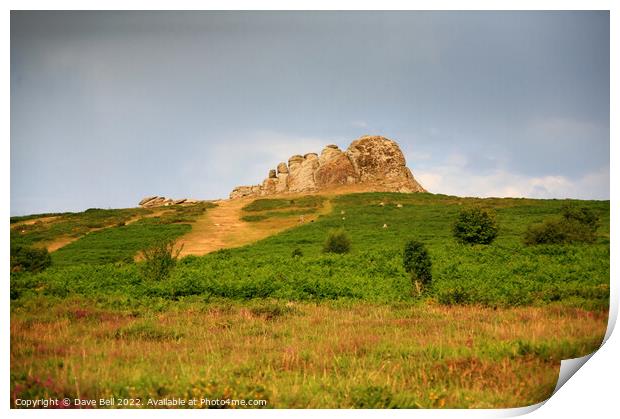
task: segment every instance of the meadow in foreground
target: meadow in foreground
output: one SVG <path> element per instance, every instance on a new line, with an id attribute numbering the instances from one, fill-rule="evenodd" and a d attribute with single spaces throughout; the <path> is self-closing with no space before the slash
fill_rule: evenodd
<path id="1" fill-rule="evenodd" d="M 148 399 L 180 398 L 243 399 L 267 400 L 266 408 L 325 408 L 329 407 L 402 408 L 463 407 L 486 408 L 516 407 L 536 403 L 549 397 L 556 384 L 561 359 L 583 356 L 598 348 L 606 327 L 607 313 L 560 307 L 493 309 L 474 306 L 452 307 L 403 303 L 378 305 L 360 302 L 287 303 L 265 300 L 242 303 L 227 300 L 206 302 L 191 297 L 175 303 L 156 302 L 132 309 L 112 310 L 93 301 L 78 299 L 36 299 L 14 306 L 11 327 L 12 400 L 41 397 L 95 399 L 114 397 L 140 399 L 144 408 Z"/>

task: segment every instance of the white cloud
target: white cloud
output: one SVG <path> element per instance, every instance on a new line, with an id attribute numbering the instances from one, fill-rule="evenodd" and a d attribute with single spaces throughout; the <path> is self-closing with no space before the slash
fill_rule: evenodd
<path id="1" fill-rule="evenodd" d="M 259 184 L 268 176 L 269 169 L 275 169 L 279 162 L 288 162 L 288 158 L 296 154 L 303 154 L 313 152 L 319 154 L 324 147 L 329 144 L 348 145 L 348 141 L 338 137 L 328 138 L 306 136 L 290 135 L 273 131 L 258 131 L 240 135 L 236 134 L 219 138 L 217 142 L 209 141 L 204 141 L 204 146 L 183 163 L 183 174 L 186 183 L 191 184 L 193 188 L 206 196 L 212 197 L 225 197 L 235 186 Z"/>
<path id="2" fill-rule="evenodd" d="M 548 176 L 536 177 L 513 173 L 502 170 L 496 170 L 487 175 L 476 174 L 458 167 L 442 166 L 427 170 L 418 170 L 413 174 L 429 192 L 461 196 L 494 197 L 566 198 L 591 199 L 609 199 L 609 168 L 605 168 L 581 177 L 571 178 L 563 176 Z"/>

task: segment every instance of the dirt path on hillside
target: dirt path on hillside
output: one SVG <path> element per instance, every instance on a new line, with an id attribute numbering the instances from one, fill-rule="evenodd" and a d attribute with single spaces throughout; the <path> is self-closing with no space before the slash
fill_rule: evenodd
<path id="1" fill-rule="evenodd" d="M 179 256 L 194 255 L 203 255 L 220 249 L 236 247 L 252 243 L 290 228 L 313 221 L 320 215 L 331 211 L 331 203 L 327 200 L 324 205 L 317 213 L 303 216 L 303 222 L 299 217 L 283 218 L 273 218 L 257 222 L 247 222 L 240 220 L 243 215 L 242 207 L 255 200 L 255 198 L 247 199 L 222 200 L 214 202 L 219 206 L 208 210 L 192 224 L 192 230 L 178 240 L 177 246 L 183 246 Z"/>
<path id="2" fill-rule="evenodd" d="M 84 235 L 76 237 L 70 236 L 65 236 L 59 237 L 52 241 L 46 242 L 41 244 L 41 247 L 45 247 L 50 253 L 55 251 L 83 237 L 87 234 L 97 231 L 113 227 L 116 225 L 112 225 L 96 228 L 91 229 Z M 138 221 L 144 218 L 148 218 L 160 216 L 165 213 L 169 209 L 161 209 L 145 215 L 138 215 L 131 218 L 126 221 L 124 225 L 128 225 Z"/>
<path id="3" fill-rule="evenodd" d="M 44 216 L 46 217 L 41 217 L 23 221 L 18 222 L 11 224 L 11 229 L 16 228 L 20 226 L 24 226 L 33 225 L 38 222 L 45 223 L 51 222 L 52 221 L 58 218 L 60 216 Z"/>

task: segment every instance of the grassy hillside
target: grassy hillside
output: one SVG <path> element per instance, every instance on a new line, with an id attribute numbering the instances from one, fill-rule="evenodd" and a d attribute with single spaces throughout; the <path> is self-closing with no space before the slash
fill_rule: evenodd
<path id="1" fill-rule="evenodd" d="M 54 258 L 57 265 L 40 274 L 14 275 L 12 282 L 14 294 L 38 292 L 47 295 L 65 295 L 68 291 L 85 296 L 112 294 L 129 298 L 154 297 L 172 299 L 190 295 L 242 299 L 270 297 L 291 300 L 305 300 L 349 298 L 378 302 L 414 301 L 409 275 L 402 268 L 402 247 L 408 238 L 420 239 L 427 245 L 433 264 L 433 282 L 425 297 L 442 304 L 482 304 L 488 306 L 516 306 L 557 302 L 585 308 L 604 308 L 608 306 L 609 278 L 609 203 L 605 201 L 579 202 L 597 212 L 602 220 L 596 243 L 585 244 L 524 246 L 523 235 L 528 225 L 558 214 L 565 201 L 556 200 L 498 199 L 470 199 L 427 194 L 367 193 L 335 197 L 331 214 L 245 247 L 220 251 L 201 257 L 185 257 L 167 281 L 156 283 L 141 282 L 135 264 L 92 266 L 97 262 L 125 260 L 140 248 L 158 235 L 181 234 L 184 227 L 172 224 L 165 228 L 149 220 L 130 226 L 114 228 L 91 234 L 59 251 Z M 458 244 L 452 237 L 451 228 L 459 209 L 474 204 L 495 209 L 500 228 L 498 238 L 490 246 Z M 352 252 L 344 255 L 322 254 L 322 246 L 329 229 L 343 226 L 352 238 Z M 258 215 L 273 212 L 275 204 L 262 202 Z M 292 257 L 293 249 L 299 249 L 304 256 Z"/>
<path id="2" fill-rule="evenodd" d="M 86 234 L 91 230 L 109 227 L 125 223 L 134 217 L 149 215 L 153 210 L 141 208 L 115 209 L 102 209 L 92 208 L 80 213 L 41 214 L 34 216 L 11 217 L 11 246 L 24 245 L 28 246 L 44 244 L 63 237 L 77 238 Z"/>
<path id="3" fill-rule="evenodd" d="M 53 254 L 52 266 L 40 273 L 16 272 L 11 274 L 11 397 L 108 398 L 135 398 L 146 408 L 148 400 L 169 397 L 267 400 L 267 407 L 516 407 L 546 400 L 555 386 L 561 359 L 583 356 L 598 348 L 605 332 L 609 299 L 609 201 L 578 201 L 573 204 L 593 210 L 601 220 L 593 243 L 525 246 L 523 238 L 528 225 L 558 216 L 566 200 L 478 199 L 426 194 L 368 193 L 301 200 L 258 200 L 245 207 L 241 216 L 253 216 L 252 225 L 312 213 L 328 198 L 331 212 L 254 244 L 181 259 L 168 278 L 161 281 L 145 280 L 131 256 L 157 239 L 176 237 L 189 229 L 198 210 L 185 209 L 123 225 L 114 224 L 87 234 Z M 494 210 L 499 224 L 498 238 L 490 245 L 466 245 L 455 242 L 451 230 L 459 209 L 475 205 Z M 410 277 L 403 268 L 402 253 L 406 239 L 422 240 L 431 256 L 433 281 L 420 297 L 413 290 Z M 344 228 L 353 241 L 350 254 L 323 254 L 323 243 L 332 228 Z"/>

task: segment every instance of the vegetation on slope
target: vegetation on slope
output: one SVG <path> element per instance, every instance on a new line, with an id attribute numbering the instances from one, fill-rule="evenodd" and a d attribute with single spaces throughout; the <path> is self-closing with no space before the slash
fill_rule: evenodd
<path id="1" fill-rule="evenodd" d="M 276 218 L 284 218 L 307 215 L 316 213 L 323 205 L 326 200 L 325 197 L 317 195 L 309 195 L 293 199 L 258 199 L 243 207 L 242 210 L 246 214 L 241 217 L 242 221 L 253 222 Z"/>
<path id="2" fill-rule="evenodd" d="M 41 273 L 17 272 L 11 274 L 11 399 L 54 398 L 86 399 L 133 398 L 144 408 L 149 398 L 259 399 L 267 401 L 266 407 L 349 407 L 368 408 L 419 407 L 520 407 L 547 399 L 556 385 L 560 360 L 587 355 L 599 346 L 606 329 L 609 294 L 609 201 L 576 201 L 600 220 L 592 241 L 527 246 L 522 242 L 528 226 L 559 216 L 566 201 L 513 199 L 475 199 L 426 194 L 369 193 L 334 197 L 332 213 L 254 244 L 164 264 L 167 272 L 156 280 L 143 278 L 145 263 L 131 260 L 135 248 L 147 246 L 152 236 L 171 238 L 191 226 L 181 220 L 191 214 L 168 214 L 94 232 L 53 254 L 53 265 Z M 499 227 L 496 239 L 489 245 L 461 244 L 451 234 L 459 210 L 472 206 L 493 210 Z M 412 267 L 402 250 L 410 239 L 423 246 L 425 257 L 416 258 L 433 279 L 419 296 L 412 291 Z M 332 229 L 344 229 L 351 242 L 349 254 L 323 253 L 323 244 Z M 292 210 L 291 205 L 261 200 L 255 213 Z"/>
<path id="3" fill-rule="evenodd" d="M 432 283 L 423 297 L 444 304 L 480 304 L 493 307 L 544 304 L 555 302 L 587 308 L 604 308 L 608 306 L 609 286 L 609 201 L 580 201 L 600 216 L 601 223 L 595 243 L 523 246 L 523 235 L 529 225 L 559 213 L 565 201 L 513 199 L 474 199 L 425 194 L 366 193 L 335 197 L 333 212 L 317 220 L 245 247 L 220 251 L 201 257 L 187 257 L 181 260 L 168 279 L 157 284 L 145 284 L 139 280 L 139 269 L 131 264 L 94 266 L 74 263 L 80 260 L 58 253 L 58 265 L 38 274 L 13 274 L 12 282 L 13 295 L 33 294 L 64 295 L 69 292 L 86 296 L 123 295 L 129 298 L 153 297 L 171 299 L 191 295 L 245 299 L 270 297 L 291 300 L 312 300 L 349 298 L 380 302 L 408 301 L 413 299 L 410 276 L 402 266 L 402 250 L 406 240 L 415 239 L 424 243 L 432 261 Z M 466 245 L 458 243 L 452 238 L 452 227 L 460 208 L 473 204 L 495 210 L 500 233 L 491 245 Z M 87 254 L 90 240 L 108 244 L 112 250 L 125 240 L 132 253 L 139 245 L 142 231 L 125 235 L 114 229 L 84 238 L 73 244 Z M 343 227 L 352 240 L 351 252 L 346 254 L 323 254 L 322 248 L 329 230 Z M 303 257 L 290 257 L 293 249 L 300 249 Z M 149 224 L 145 220 L 134 227 L 148 230 Z M 124 251 L 114 249 L 114 260 L 120 258 Z M 75 255 L 78 249 L 69 245 L 66 252 Z M 81 258 L 91 262 L 98 258 L 98 250 L 91 259 Z"/>
<path id="4" fill-rule="evenodd" d="M 12 245 L 30 246 L 51 241 L 63 237 L 79 237 L 94 229 L 109 227 L 122 224 L 137 216 L 143 216 L 151 213 L 151 210 L 142 208 L 114 209 L 99 209 L 93 208 L 80 213 L 70 213 L 58 214 L 57 218 L 49 222 L 37 221 L 32 224 L 12 226 L 10 239 Z M 24 216 L 10 218 L 13 225 L 16 221 L 29 220 L 39 217 Z"/>

